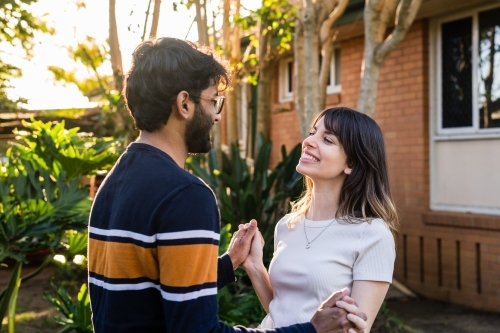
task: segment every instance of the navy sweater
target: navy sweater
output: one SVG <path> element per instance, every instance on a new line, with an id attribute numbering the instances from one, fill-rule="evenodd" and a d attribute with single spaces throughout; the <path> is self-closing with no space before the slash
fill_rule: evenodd
<path id="1" fill-rule="evenodd" d="M 263 332 L 276 332 L 311 333 L 316 331 L 310 323 L 298 324 L 290 327 L 273 330 L 247 329 L 239 326 L 232 327 L 218 321 L 217 289 L 234 279 L 229 257 L 218 258 L 219 232 L 220 228 L 219 213 L 213 192 L 201 180 L 182 169 L 165 153 L 149 145 L 133 143 L 122 156 L 101 185 L 94 201 L 90 218 L 88 251 L 89 269 L 89 287 L 95 333 L 148 333 Z"/>

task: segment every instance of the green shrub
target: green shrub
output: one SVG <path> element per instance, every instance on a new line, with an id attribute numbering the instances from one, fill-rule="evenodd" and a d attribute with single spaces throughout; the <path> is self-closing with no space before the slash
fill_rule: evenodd
<path id="1" fill-rule="evenodd" d="M 86 284 L 82 285 L 78 294 L 76 302 L 73 302 L 72 298 L 64 288 L 59 287 L 59 288 L 52 284 L 53 289 L 56 291 L 57 299 L 44 291 L 44 298 L 55 306 L 64 317 L 56 316 L 55 321 L 65 327 L 57 333 L 65 333 L 74 331 L 77 333 L 92 333 L 93 329 L 91 321 L 91 314 L 90 301 Z"/>
<path id="2" fill-rule="evenodd" d="M 15 143 L 7 152 L 8 162 L 0 166 L 0 262 L 9 257 L 17 262 L 7 288 L 0 293 L 0 324 L 8 310 L 8 319 L 9 332 L 14 332 L 14 325 L 17 291 L 21 282 L 29 277 L 21 277 L 22 264 L 27 262 L 26 253 L 49 249 L 53 252 L 62 248 L 61 242 L 67 230 L 85 230 L 92 201 L 88 200 L 89 189 L 80 184 L 80 176 L 90 174 L 101 168 L 112 165 L 118 156 L 116 141 L 93 138 L 79 133 L 77 128 L 68 130 L 64 129 L 64 122 L 56 124 L 33 121 L 29 123 L 24 121 L 25 131 L 15 131 L 22 143 Z M 34 272 L 38 273 L 50 261 L 50 257 Z"/>

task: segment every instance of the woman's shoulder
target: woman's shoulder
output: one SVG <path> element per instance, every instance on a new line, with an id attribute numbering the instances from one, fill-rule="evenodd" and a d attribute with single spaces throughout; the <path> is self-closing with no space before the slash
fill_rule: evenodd
<path id="1" fill-rule="evenodd" d="M 394 238 L 390 229 L 388 225 L 384 220 L 379 218 L 376 218 L 367 223 L 366 227 L 363 232 L 363 238 L 371 238 L 375 240 L 380 240 L 378 241 L 384 240 L 390 243 L 394 243 Z"/>
<path id="2" fill-rule="evenodd" d="M 383 219 L 379 218 L 375 218 L 368 222 L 369 227 L 373 229 L 382 230 L 386 230 L 390 232 L 390 229 L 388 225 Z"/>
<path id="3" fill-rule="evenodd" d="M 290 213 L 289 213 L 285 215 L 277 222 L 276 227 L 282 226 L 286 226 L 287 224 L 287 222 L 289 222 L 293 215 Z"/>
<path id="4" fill-rule="evenodd" d="M 275 229 L 276 231 L 283 230 L 290 230 L 294 229 L 298 222 L 299 224 L 301 220 L 301 218 L 296 216 L 295 214 L 289 213 L 285 215 L 276 223 Z"/>

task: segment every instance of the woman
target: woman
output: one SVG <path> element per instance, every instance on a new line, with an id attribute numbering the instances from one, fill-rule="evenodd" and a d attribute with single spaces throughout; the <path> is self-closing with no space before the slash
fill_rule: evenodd
<path id="1" fill-rule="evenodd" d="M 395 240 L 398 230 L 398 221 L 389 186 L 384 143 L 382 133 L 375 121 L 363 114 L 345 107 L 335 107 L 321 112 L 313 122 L 309 137 L 303 141 L 301 157 L 296 169 L 305 176 L 306 189 L 301 198 L 292 204 L 292 212 L 281 219 L 276 226 L 274 253 L 268 273 L 262 262 L 262 240 L 260 235 L 256 235 L 249 258 L 242 264 L 249 276 L 263 306 L 268 314 L 260 325 L 264 328 L 279 327 L 310 320 L 319 304 L 333 291 L 347 286 L 360 311 L 368 316 L 366 332 L 369 332 L 391 282 L 395 257 Z M 346 307 L 346 302 L 340 301 L 337 305 Z"/>

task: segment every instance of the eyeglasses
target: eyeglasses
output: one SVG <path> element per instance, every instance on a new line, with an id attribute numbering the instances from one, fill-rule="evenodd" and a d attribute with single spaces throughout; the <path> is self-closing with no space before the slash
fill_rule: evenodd
<path id="1" fill-rule="evenodd" d="M 216 114 L 220 114 L 222 110 L 224 104 L 225 96 L 220 96 L 208 97 L 189 95 L 192 97 L 194 97 L 208 100 L 212 101 L 214 107 L 216 111 Z"/>

